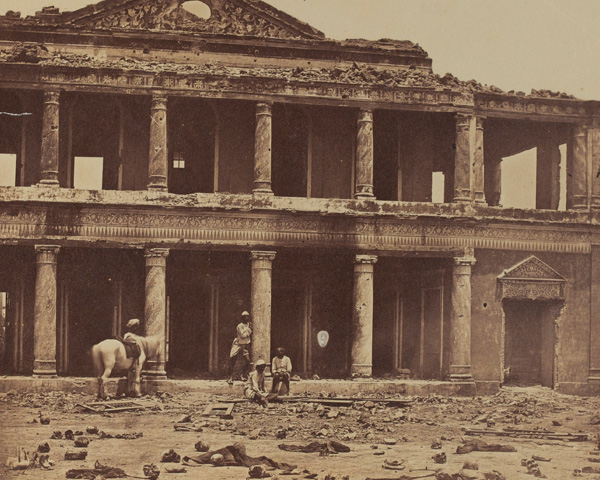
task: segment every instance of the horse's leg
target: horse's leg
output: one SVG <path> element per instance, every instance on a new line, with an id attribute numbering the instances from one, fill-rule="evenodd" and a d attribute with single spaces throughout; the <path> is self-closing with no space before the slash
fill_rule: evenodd
<path id="1" fill-rule="evenodd" d="M 133 368 L 134 375 L 134 379 L 132 383 L 133 385 L 133 391 L 132 393 L 134 397 L 141 397 L 141 376 L 142 368 L 146 359 L 145 354 L 141 353 L 140 357 L 138 358 L 137 362 Z"/>

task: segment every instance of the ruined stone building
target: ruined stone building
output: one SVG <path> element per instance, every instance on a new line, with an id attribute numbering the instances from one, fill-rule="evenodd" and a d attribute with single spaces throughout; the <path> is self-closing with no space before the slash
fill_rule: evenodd
<path id="1" fill-rule="evenodd" d="M 270 360 L 276 346 L 285 346 L 298 374 L 316 373 L 325 378 L 396 375 L 444 381 L 451 388 L 480 393 L 494 392 L 504 379 L 504 368 L 511 366 L 511 380 L 524 384 L 541 384 L 574 393 L 595 393 L 600 383 L 600 104 L 542 91 L 512 93 L 432 73 L 432 61 L 421 47 L 408 41 L 329 40 L 321 32 L 259 0 L 106 0 L 70 13 L 49 7 L 26 19 L 11 11 L 0 17 L 0 159 L 5 173 L 0 191 L 0 286 L 3 320 L 2 374 L 71 377 L 92 374 L 86 351 L 97 341 L 120 333 L 129 318 L 142 318 L 146 333 L 165 337 L 165 359 L 147 365 L 147 376 L 198 374 L 226 375 L 229 350 L 242 310 L 251 310 L 254 326 L 252 357 Z M 537 152 L 536 209 L 501 207 L 502 161 L 532 148 Z M 319 346 L 317 333 L 329 332 L 329 343 Z M 200 2 L 210 14 L 192 13 Z"/>

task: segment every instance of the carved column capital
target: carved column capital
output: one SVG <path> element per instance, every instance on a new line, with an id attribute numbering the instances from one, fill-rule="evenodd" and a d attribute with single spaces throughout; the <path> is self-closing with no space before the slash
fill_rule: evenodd
<path id="1" fill-rule="evenodd" d="M 146 259 L 146 266 L 166 266 L 166 259 L 169 253 L 169 249 L 163 248 L 148 248 L 144 250 L 144 255 Z"/>
<path id="2" fill-rule="evenodd" d="M 367 122 L 373 123 L 373 110 L 371 109 L 361 109 L 359 112 L 357 120 L 358 123 Z"/>
<path id="3" fill-rule="evenodd" d="M 37 264 L 43 263 L 52 264 L 56 264 L 57 260 L 57 255 L 60 250 L 60 246 L 56 245 L 35 245 L 35 249 L 37 254 Z"/>
<path id="4" fill-rule="evenodd" d="M 256 104 L 256 116 L 272 116 L 272 102 L 260 102 Z"/>
<path id="5" fill-rule="evenodd" d="M 354 260 L 355 266 L 362 265 L 368 265 L 373 266 L 378 260 L 378 256 L 374 255 L 358 254 L 360 255 L 356 255 Z"/>
<path id="6" fill-rule="evenodd" d="M 160 109 L 165 110 L 167 109 L 167 105 L 168 99 L 166 95 L 161 93 L 154 93 L 152 96 L 151 104 L 151 108 L 154 110 L 158 110 Z"/>
<path id="7" fill-rule="evenodd" d="M 265 261 L 269 266 L 271 263 L 274 259 L 276 255 L 276 251 L 251 251 L 251 260 L 254 261 Z"/>
<path id="8" fill-rule="evenodd" d="M 43 99 L 44 104 L 52 104 L 59 105 L 60 94 L 60 90 L 44 90 L 44 101 Z"/>

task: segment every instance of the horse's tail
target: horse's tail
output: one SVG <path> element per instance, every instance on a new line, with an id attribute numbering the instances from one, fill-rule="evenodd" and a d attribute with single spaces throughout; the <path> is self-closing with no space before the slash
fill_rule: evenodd
<path id="1" fill-rule="evenodd" d="M 99 344 L 95 344 L 91 349 L 91 355 L 93 364 L 94 372 L 96 377 L 100 377 L 104 372 L 104 365 L 102 359 L 102 353 Z"/>

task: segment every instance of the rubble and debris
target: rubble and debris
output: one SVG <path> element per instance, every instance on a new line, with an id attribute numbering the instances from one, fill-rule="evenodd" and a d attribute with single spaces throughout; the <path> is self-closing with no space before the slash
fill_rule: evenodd
<path id="1" fill-rule="evenodd" d="M 147 406 L 137 402 L 116 400 L 116 401 L 93 402 L 84 404 L 80 403 L 76 404 L 78 407 L 98 413 L 113 413 L 126 411 L 141 410 L 147 408 Z"/>
<path id="2" fill-rule="evenodd" d="M 97 434 L 100 439 L 121 439 L 132 440 L 143 437 L 143 432 L 133 432 L 121 433 L 113 434 L 101 431 Z"/>
<path id="3" fill-rule="evenodd" d="M 83 448 L 88 447 L 89 443 L 90 443 L 90 439 L 86 437 L 79 437 L 75 439 L 74 446 L 76 447 Z"/>
<path id="4" fill-rule="evenodd" d="M 235 403 L 227 403 L 225 404 L 209 404 L 202 413 L 202 417 L 217 416 L 224 419 L 233 419 L 232 413 Z"/>
<path id="5" fill-rule="evenodd" d="M 129 476 L 121 468 L 104 465 L 97 460 L 93 469 L 87 468 L 70 469 L 66 473 L 66 478 L 71 479 L 89 479 L 91 480 L 99 478 L 103 478 L 107 479 L 112 478 L 124 478 Z"/>
<path id="6" fill-rule="evenodd" d="M 196 451 L 201 452 L 208 452 L 210 448 L 210 445 L 206 442 L 201 440 L 197 442 L 196 441 L 195 447 Z"/>
<path id="7" fill-rule="evenodd" d="M 97 434 L 99 430 L 97 426 L 87 426 L 86 428 L 86 432 L 89 434 Z"/>
<path id="8" fill-rule="evenodd" d="M 351 451 L 350 447 L 336 441 L 332 440 L 331 441 L 323 442 L 316 441 L 305 445 L 293 445 L 279 444 L 278 448 L 284 451 L 306 453 L 325 453 L 329 454 L 346 453 Z"/>
<path id="9" fill-rule="evenodd" d="M 161 456 L 161 460 L 160 461 L 164 463 L 179 463 L 181 459 L 181 456 L 172 449 L 167 450 L 169 451 L 164 451 Z"/>
<path id="10" fill-rule="evenodd" d="M 475 462 L 471 462 L 468 461 L 464 462 L 462 469 L 465 470 L 479 470 L 479 465 Z"/>
<path id="11" fill-rule="evenodd" d="M 384 460 L 384 462 L 382 466 L 383 469 L 394 470 L 404 470 L 405 468 L 404 462 L 395 460 L 393 461 Z"/>
<path id="12" fill-rule="evenodd" d="M 271 476 L 262 465 L 257 465 L 250 467 L 248 473 L 250 478 L 266 478 L 271 477 Z"/>
<path id="13" fill-rule="evenodd" d="M 175 424 L 174 426 L 174 430 L 177 431 L 199 432 L 203 432 L 203 427 L 196 424 L 189 425 L 187 424 Z"/>
<path id="14" fill-rule="evenodd" d="M 21 447 L 17 447 L 16 457 L 8 457 L 5 464 L 10 470 L 23 470 L 33 468 L 52 469 L 54 465 L 53 461 L 49 459 L 49 454 L 36 452 L 32 454 L 27 450 Z"/>
<path id="15" fill-rule="evenodd" d="M 431 458 L 433 459 L 435 463 L 442 464 L 446 463 L 447 459 L 445 452 L 441 452 L 441 453 L 436 454 Z"/>
<path id="16" fill-rule="evenodd" d="M 48 442 L 44 442 L 40 444 L 39 443 L 37 450 L 40 453 L 48 453 L 50 450 L 50 444 L 49 446 Z"/>
<path id="17" fill-rule="evenodd" d="M 277 462 L 265 456 L 255 457 L 251 457 L 246 454 L 246 447 L 240 442 L 227 446 L 221 449 L 206 453 L 196 457 L 184 457 L 182 461 L 186 464 L 207 464 L 211 463 L 211 459 L 215 454 L 219 454 L 223 456 L 224 461 L 223 465 L 228 466 L 243 466 L 250 467 L 256 465 L 264 465 L 281 470 L 291 471 L 297 466 Z"/>
<path id="18" fill-rule="evenodd" d="M 517 437 L 532 438 L 569 441 L 587 441 L 589 438 L 589 434 L 585 433 L 561 433 L 542 430 L 524 430 L 507 428 L 507 429 L 501 431 L 483 430 L 477 430 L 471 429 L 465 430 L 465 434 L 470 435 L 486 435 L 505 436 L 517 438 Z"/>
<path id="19" fill-rule="evenodd" d="M 168 473 L 187 473 L 187 469 L 184 467 L 165 467 L 165 471 Z"/>
<path id="20" fill-rule="evenodd" d="M 521 465 L 527 468 L 527 473 L 533 475 L 538 478 L 546 478 L 546 477 L 540 470 L 539 466 L 535 460 L 533 459 L 522 459 L 521 461 Z"/>
<path id="21" fill-rule="evenodd" d="M 69 451 L 65 452 L 64 459 L 67 460 L 85 460 L 87 456 L 88 452 L 85 450 L 81 450 L 79 451 Z"/>
<path id="22" fill-rule="evenodd" d="M 464 454 L 469 453 L 474 451 L 487 452 L 515 452 L 517 451 L 515 447 L 511 445 L 497 444 L 488 444 L 481 440 L 470 440 L 461 445 L 458 446 L 456 452 L 458 454 Z"/>
<path id="23" fill-rule="evenodd" d="M 160 473 L 160 470 L 155 464 L 151 463 L 152 464 L 147 464 L 143 466 L 143 472 L 146 477 L 150 480 L 155 480 L 159 477 Z M 180 472 L 175 472 L 178 473 L 182 473 Z"/>

